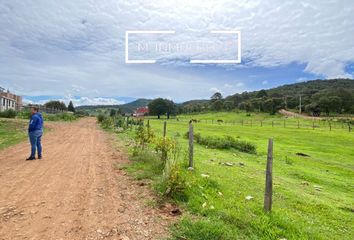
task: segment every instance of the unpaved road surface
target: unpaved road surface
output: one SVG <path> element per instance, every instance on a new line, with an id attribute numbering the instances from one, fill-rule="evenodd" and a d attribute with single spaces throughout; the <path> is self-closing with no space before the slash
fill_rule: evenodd
<path id="1" fill-rule="evenodd" d="M 166 231 L 170 217 L 161 210 L 152 207 L 153 197 L 147 187 L 137 183 L 115 166 L 127 161 L 123 153 L 112 146 L 112 136 L 102 131 L 95 123 L 95 119 L 86 118 L 77 122 L 52 124 L 52 130 L 45 134 L 43 138 L 44 160 L 24 161 L 29 152 L 29 144 L 25 142 L 0 151 L 0 240 L 29 239 L 41 239 L 45 240 L 54 239 L 70 240 L 83 239 L 158 239 L 166 235 Z"/>

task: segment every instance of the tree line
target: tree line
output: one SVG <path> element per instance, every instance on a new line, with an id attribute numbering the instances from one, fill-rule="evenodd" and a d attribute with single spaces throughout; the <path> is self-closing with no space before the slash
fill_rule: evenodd
<path id="1" fill-rule="evenodd" d="M 208 111 L 229 111 L 237 109 L 249 112 L 259 111 L 274 114 L 281 109 L 289 109 L 299 111 L 301 106 L 301 112 L 306 112 L 311 115 L 317 116 L 322 115 L 328 115 L 331 113 L 341 114 L 345 113 L 350 114 L 354 113 L 354 81 L 349 79 L 335 79 L 333 80 L 317 80 L 301 83 L 286 85 L 277 88 L 266 90 L 263 89 L 258 91 L 238 93 L 224 98 L 221 93 L 217 92 L 211 96 L 210 100 L 206 101 L 190 101 L 180 105 L 178 109 L 178 113 L 188 113 Z"/>
<path id="2" fill-rule="evenodd" d="M 63 111 L 69 111 L 74 113 L 75 112 L 75 108 L 71 100 L 68 105 L 67 107 L 66 104 L 64 102 L 56 100 L 52 100 L 44 104 L 44 107 L 49 109 L 53 109 Z"/>

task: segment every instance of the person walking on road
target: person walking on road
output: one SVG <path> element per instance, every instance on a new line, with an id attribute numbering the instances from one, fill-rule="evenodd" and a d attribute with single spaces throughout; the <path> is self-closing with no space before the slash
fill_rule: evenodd
<path id="1" fill-rule="evenodd" d="M 31 110 L 31 118 L 29 123 L 28 132 L 30 142 L 31 146 L 31 153 L 30 157 L 25 160 L 35 160 L 36 158 L 36 148 L 38 155 L 38 159 L 42 159 L 42 151 L 41 138 L 43 134 L 43 118 L 40 112 L 39 111 L 38 107 L 32 107 Z"/>

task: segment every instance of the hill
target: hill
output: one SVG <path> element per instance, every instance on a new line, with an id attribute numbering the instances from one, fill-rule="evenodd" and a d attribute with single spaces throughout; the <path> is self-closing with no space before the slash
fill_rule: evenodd
<path id="1" fill-rule="evenodd" d="M 148 99 L 146 99 L 140 98 L 142 99 L 138 99 L 132 102 L 121 105 L 118 107 L 120 108 L 122 113 L 133 113 L 135 109 L 136 109 L 140 107 L 144 107 L 148 105 L 152 100 Z"/>
<path id="2" fill-rule="evenodd" d="M 75 108 L 78 110 L 80 110 L 92 112 L 96 112 L 101 110 L 103 111 L 111 109 L 121 109 L 119 110 L 123 113 L 133 113 L 136 108 L 141 107 L 147 106 L 148 104 L 151 100 L 149 99 L 138 99 L 136 100 L 125 104 L 117 105 L 93 105 L 87 106 L 89 105 L 83 106 L 79 106 Z"/>
<path id="3" fill-rule="evenodd" d="M 304 82 L 285 85 L 270 89 L 250 92 L 244 92 L 240 94 L 236 94 L 226 97 L 223 103 L 226 104 L 232 108 L 237 108 L 249 111 L 259 110 L 261 111 L 273 113 L 282 108 L 289 109 L 299 109 L 301 95 L 301 108 L 303 112 L 307 112 L 312 115 L 319 115 L 322 113 L 330 114 L 328 113 L 354 113 L 354 79 L 332 79 L 330 80 L 315 80 Z"/>

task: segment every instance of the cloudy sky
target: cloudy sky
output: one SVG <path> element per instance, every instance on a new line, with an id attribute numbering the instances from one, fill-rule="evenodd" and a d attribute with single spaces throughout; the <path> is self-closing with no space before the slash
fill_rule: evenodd
<path id="1" fill-rule="evenodd" d="M 297 1 L 271 0 L 267 1 L 203 0 L 99 0 L 0 0 L 0 85 L 24 96 L 27 101 L 42 102 L 51 99 L 74 100 L 75 105 L 90 104 L 112 104 L 130 101 L 137 98 L 166 97 L 179 102 L 190 99 L 207 98 L 215 91 L 220 91 L 225 95 L 248 90 L 253 90 L 313 79 L 325 79 L 341 77 L 354 78 L 354 3 L 350 0 L 315 0 Z M 189 62 L 194 59 L 232 60 L 237 58 L 239 40 L 241 44 L 241 63 L 226 64 L 214 63 L 200 64 Z M 173 31 L 173 33 L 137 34 L 130 34 L 128 47 L 125 43 L 126 31 Z M 129 60 L 156 59 L 156 64 L 125 63 L 126 46 L 129 50 Z M 210 31 L 241 31 L 241 39 L 235 34 L 214 33 Z"/>

